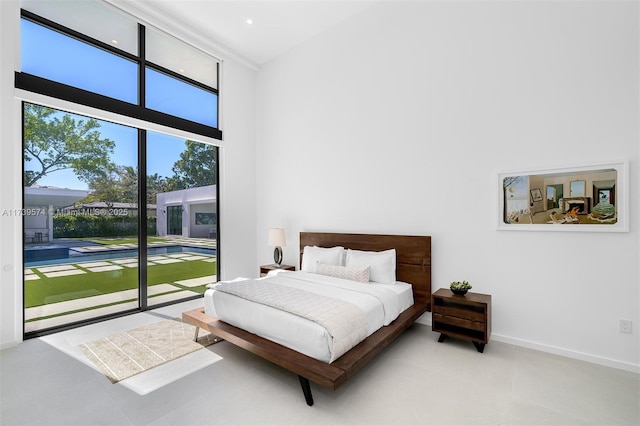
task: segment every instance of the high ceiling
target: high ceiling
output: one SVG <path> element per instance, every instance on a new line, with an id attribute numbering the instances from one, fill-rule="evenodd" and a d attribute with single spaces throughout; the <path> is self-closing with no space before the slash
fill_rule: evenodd
<path id="1" fill-rule="evenodd" d="M 183 25 L 222 46 L 256 66 L 259 66 L 280 55 L 345 19 L 356 14 L 377 0 L 290 0 L 280 1 L 264 0 L 260 1 L 230 0 L 146 0 L 139 2 L 169 17 L 176 23 Z M 248 23 L 249 18 L 253 23 Z"/>

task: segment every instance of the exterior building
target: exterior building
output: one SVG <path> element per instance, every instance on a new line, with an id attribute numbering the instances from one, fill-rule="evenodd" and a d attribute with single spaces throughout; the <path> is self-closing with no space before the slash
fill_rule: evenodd
<path id="1" fill-rule="evenodd" d="M 53 240 L 53 216 L 58 209 L 63 209 L 86 197 L 90 192 L 86 190 L 81 190 L 62 188 L 38 186 L 24 187 L 24 237 L 26 243 L 33 243 Z"/>
<path id="2" fill-rule="evenodd" d="M 193 238 L 215 238 L 217 225 L 216 208 L 216 185 L 199 187 L 157 194 L 156 212 L 157 218 L 157 236 L 174 235 Z"/>

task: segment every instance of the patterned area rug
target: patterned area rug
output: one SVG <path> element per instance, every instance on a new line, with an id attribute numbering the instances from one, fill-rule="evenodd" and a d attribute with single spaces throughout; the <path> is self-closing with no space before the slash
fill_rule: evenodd
<path id="1" fill-rule="evenodd" d="M 217 342 L 219 338 L 203 330 L 200 330 L 198 341 L 194 343 L 195 327 L 189 324 L 184 323 L 179 319 L 163 321 L 79 345 L 82 351 L 96 366 L 104 374 L 114 383 L 118 382 L 203 348 Z"/>

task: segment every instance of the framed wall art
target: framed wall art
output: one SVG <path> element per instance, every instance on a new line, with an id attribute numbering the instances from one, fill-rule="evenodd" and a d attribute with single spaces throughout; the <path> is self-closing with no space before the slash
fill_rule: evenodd
<path id="1" fill-rule="evenodd" d="M 629 196 L 627 162 L 620 162 L 555 169 L 502 172 L 498 173 L 498 196 L 497 229 L 502 230 L 525 230 L 586 232 L 628 232 Z"/>

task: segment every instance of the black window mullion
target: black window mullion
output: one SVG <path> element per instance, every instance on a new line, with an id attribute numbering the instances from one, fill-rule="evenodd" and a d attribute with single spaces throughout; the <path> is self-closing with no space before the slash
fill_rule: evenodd
<path id="1" fill-rule="evenodd" d="M 144 109 L 146 105 L 146 75 L 145 71 L 146 65 L 146 37 L 145 28 L 142 24 L 138 24 L 138 52 L 139 58 L 138 81 L 138 105 Z"/>
<path id="2" fill-rule="evenodd" d="M 146 121 L 221 140 L 222 132 L 217 128 L 139 106 L 61 83 L 52 81 L 26 73 L 15 72 L 15 88 L 45 95 L 83 105 Z"/>
<path id="3" fill-rule="evenodd" d="M 148 308 L 148 276 L 147 272 L 148 268 L 147 232 L 147 205 L 146 196 L 147 192 L 146 188 L 147 184 L 147 169 L 146 152 L 147 132 L 143 129 L 138 129 L 138 238 L 139 292 L 139 303 L 140 309 L 145 310 Z"/>
<path id="4" fill-rule="evenodd" d="M 139 262 L 139 305 L 141 310 L 147 310 L 148 306 L 148 278 L 147 221 L 146 190 L 146 177 L 147 173 L 146 150 L 147 134 L 146 130 L 138 129 L 138 224 L 139 228 L 138 232 Z M 138 24 L 138 54 L 139 58 L 138 67 L 138 105 L 144 109 L 146 100 L 145 87 L 146 87 L 145 78 L 144 66 L 146 50 L 145 47 L 145 28 L 142 24 Z"/>

